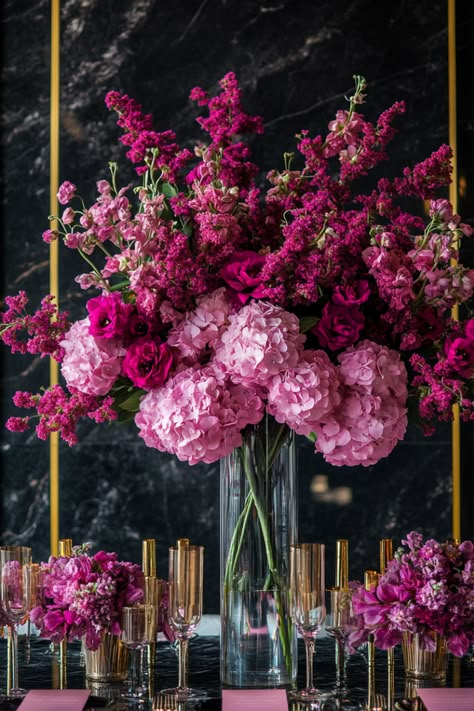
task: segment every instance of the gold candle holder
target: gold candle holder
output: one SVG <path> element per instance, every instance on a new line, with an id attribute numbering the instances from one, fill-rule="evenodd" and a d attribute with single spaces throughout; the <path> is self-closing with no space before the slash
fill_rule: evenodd
<path id="1" fill-rule="evenodd" d="M 348 553 L 349 543 L 347 539 L 336 539 L 336 560 L 335 583 L 335 588 L 347 589 L 349 580 L 349 572 Z"/>
<path id="2" fill-rule="evenodd" d="M 394 703 L 394 667 L 395 663 L 394 658 L 394 649 L 392 648 L 387 650 L 387 711 L 392 711 Z M 382 575 L 386 572 L 388 564 L 393 558 L 393 543 L 392 539 L 381 539 L 379 542 L 380 574 Z"/>
<path id="3" fill-rule="evenodd" d="M 151 538 L 149 539 L 144 539 L 142 543 L 142 569 L 145 577 L 156 577 L 156 540 Z"/>
<path id="4" fill-rule="evenodd" d="M 67 688 L 67 640 L 62 640 L 59 644 L 59 688 L 63 689 Z M 70 557 L 72 554 L 72 539 L 68 538 L 64 538 L 58 540 L 58 553 L 60 557 Z"/>
<path id="5" fill-rule="evenodd" d="M 371 632 L 368 636 L 368 688 L 367 710 L 371 711 L 375 706 L 376 691 L 375 690 L 375 651 L 374 636 Z M 379 577 L 377 571 L 371 570 L 366 570 L 364 574 L 364 586 L 367 591 L 373 590 L 377 585 Z"/>
<path id="6" fill-rule="evenodd" d="M 72 539 L 68 538 L 59 539 L 58 544 L 58 552 L 60 557 L 70 557 L 72 554 Z"/>

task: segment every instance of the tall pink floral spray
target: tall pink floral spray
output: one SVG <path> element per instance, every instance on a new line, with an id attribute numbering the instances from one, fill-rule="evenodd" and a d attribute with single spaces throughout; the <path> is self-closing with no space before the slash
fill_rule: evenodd
<path id="1" fill-rule="evenodd" d="M 408 413 L 413 414 L 428 435 L 438 420 L 449 419 L 452 404 L 459 403 L 462 419 L 473 419 L 474 321 L 471 313 L 474 272 L 459 262 L 459 241 L 473 232 L 436 193 L 450 182 L 450 148 L 444 146 L 394 179 L 379 178 L 368 192 L 360 192 L 358 180 L 387 158 L 387 147 L 395 133 L 394 122 L 404 113 L 404 102 L 397 102 L 371 124 L 360 111 L 367 83 L 359 76 L 347 110 L 339 110 L 323 136 L 301 131 L 293 154 L 285 154 L 285 165 L 268 173 L 268 188 L 258 188 L 258 169 L 242 136 L 263 131 L 262 119 L 243 112 L 238 82 L 231 72 L 220 81 L 221 91 L 214 98 L 198 87 L 190 95 L 205 112 L 197 121 L 209 137 L 192 152 L 180 148 L 172 131 L 155 132 L 151 119 L 132 98 L 110 91 L 105 102 L 117 115 L 128 157 L 136 166 L 138 185 L 119 187 L 117 165 L 110 165 L 110 178 L 98 181 L 96 202 L 86 207 L 73 183 L 65 181 L 57 196 L 64 208 L 57 231 L 45 230 L 44 241 L 60 239 L 84 258 L 90 269 L 76 278 L 82 288 L 92 292 L 84 318 L 71 324 L 48 295 L 33 315 L 28 314 L 26 294 L 5 298 L 7 309 L 2 315 L 1 338 L 14 351 L 50 355 L 60 363 L 63 383 L 38 394 L 17 392 L 14 404 L 37 413 L 8 419 L 7 428 L 23 432 L 34 420 L 40 439 L 57 430 L 70 445 L 77 441 L 76 426 L 82 416 L 98 422 L 133 418 L 146 444 L 193 463 L 215 461 L 241 445 L 242 430 L 269 414 L 279 422 L 315 440 L 315 447 L 332 465 L 369 465 L 388 455 L 405 434 Z M 427 219 L 406 210 L 409 199 L 428 201 Z M 465 304 L 464 320 L 452 321 L 450 311 L 454 304 Z"/>

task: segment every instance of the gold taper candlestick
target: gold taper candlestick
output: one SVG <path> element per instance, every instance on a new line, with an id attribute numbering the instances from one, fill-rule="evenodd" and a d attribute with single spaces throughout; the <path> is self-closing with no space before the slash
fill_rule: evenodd
<path id="1" fill-rule="evenodd" d="M 144 539 L 142 543 L 142 569 L 145 577 L 156 577 L 156 540 L 151 538 L 149 539 Z"/>
<path id="2" fill-rule="evenodd" d="M 63 689 L 67 688 L 67 640 L 62 640 L 59 644 L 59 688 Z M 72 538 L 64 538 L 58 540 L 58 553 L 60 557 L 70 557 L 72 554 Z"/>
<path id="3" fill-rule="evenodd" d="M 392 648 L 387 650 L 387 711 L 393 711 L 394 699 L 394 649 Z M 393 558 L 393 543 L 392 539 L 381 539 L 379 542 L 380 566 L 380 574 L 382 575 L 386 572 L 388 564 Z"/>
<path id="4" fill-rule="evenodd" d="M 372 711 L 375 704 L 375 651 L 374 636 L 371 632 L 368 636 L 367 650 L 368 652 L 368 694 L 367 707 L 368 711 Z M 370 570 L 366 570 L 364 574 L 364 586 L 367 591 L 373 590 L 378 582 L 378 575 L 377 571 Z"/>
<path id="5" fill-rule="evenodd" d="M 388 563 L 393 559 L 393 543 L 392 539 L 381 539 L 379 542 L 380 569 L 380 574 L 383 575 L 386 571 Z"/>
<path id="6" fill-rule="evenodd" d="M 189 546 L 190 542 L 190 539 L 188 538 L 181 538 L 177 540 L 177 546 L 178 548 L 185 547 Z"/>
<path id="7" fill-rule="evenodd" d="M 347 539 L 336 539 L 336 562 L 335 583 L 335 587 L 342 589 L 347 589 L 349 580 L 349 572 L 348 551 L 349 543 Z"/>

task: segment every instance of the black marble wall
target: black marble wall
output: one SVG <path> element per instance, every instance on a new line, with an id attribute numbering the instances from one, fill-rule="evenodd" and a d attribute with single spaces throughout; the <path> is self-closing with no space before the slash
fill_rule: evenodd
<path id="1" fill-rule="evenodd" d="M 71 179 L 86 199 L 93 197 L 96 180 L 107 176 L 107 160 L 125 161 L 113 118 L 106 110 L 102 99 L 110 88 L 128 93 L 154 115 L 156 129 L 174 128 L 182 145 L 191 146 L 199 135 L 194 106 L 186 100 L 195 84 L 212 90 L 227 71 L 235 71 L 243 88 L 247 110 L 265 117 L 265 134 L 253 142 L 254 157 L 264 172 L 282 164 L 282 153 L 294 147 L 294 134 L 307 127 L 313 134 L 323 130 L 352 87 L 352 74 L 363 74 L 369 82 L 368 115 L 373 118 L 397 99 L 406 99 L 408 109 L 392 151 L 393 160 L 387 169 L 396 174 L 403 165 L 422 159 L 448 138 L 447 3 L 441 0 L 382 2 L 378 0 L 261 0 L 178 0 L 173 4 L 150 0 L 62 0 L 61 19 L 61 180 Z M 218 608 L 218 465 L 189 467 L 144 446 L 133 428 L 83 426 L 80 445 L 72 449 L 61 445 L 60 535 L 118 551 L 123 558 L 140 561 L 142 537 L 156 537 L 159 575 L 166 576 L 167 547 L 182 535 L 206 546 L 206 610 L 214 613 Z M 364 568 L 377 566 L 379 537 L 393 537 L 396 542 L 413 527 L 440 538 L 451 536 L 451 427 L 443 427 L 428 441 L 413 430 L 389 458 L 368 469 L 333 469 L 314 454 L 308 442 L 299 441 L 300 539 L 322 540 L 328 544 L 328 582 L 332 584 L 334 539 L 348 536 L 351 546 L 351 577 L 360 577 Z M 3 177 L 2 294 L 26 289 L 35 305 L 48 290 L 48 249 L 40 237 L 48 225 L 49 135 L 50 3 L 45 0 L 11 0 L 3 2 Z M 2 542 L 32 544 L 37 561 L 49 555 L 48 446 L 30 434 L 14 435 L 2 430 Z M 3 348 L 1 390 L 2 422 L 14 411 L 9 398 L 18 389 L 36 390 L 48 381 L 48 364 L 40 359 L 11 358 Z M 86 301 L 72 280 L 80 269 L 79 257 L 63 248 L 60 259 L 61 306 L 80 316 Z M 472 8 L 463 2 L 463 57 L 471 57 L 473 46 Z M 466 119 L 463 130 L 472 142 L 473 124 Z M 468 161 L 472 175 L 472 153 Z"/>

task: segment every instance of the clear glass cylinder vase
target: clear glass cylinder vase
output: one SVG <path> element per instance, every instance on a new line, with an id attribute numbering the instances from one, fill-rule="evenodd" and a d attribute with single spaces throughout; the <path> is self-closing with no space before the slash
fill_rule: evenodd
<path id="1" fill-rule="evenodd" d="M 244 431 L 242 445 L 221 461 L 220 555 L 221 562 L 221 681 L 225 686 L 243 688 L 262 687 L 283 687 L 292 685 L 296 679 L 297 661 L 296 630 L 292 624 L 289 612 L 289 544 L 296 542 L 297 525 L 296 465 L 294 433 L 267 415 L 259 425 L 249 427 Z"/>

